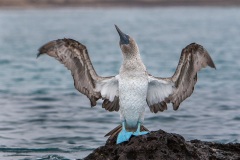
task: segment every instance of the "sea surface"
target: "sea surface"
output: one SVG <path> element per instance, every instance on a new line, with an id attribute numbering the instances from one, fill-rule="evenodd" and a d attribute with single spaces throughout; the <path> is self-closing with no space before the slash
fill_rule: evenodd
<path id="1" fill-rule="evenodd" d="M 115 23 L 126 33 L 134 37 L 139 46 L 142 58 L 152 76 L 167 77 L 172 75 L 176 69 L 182 48 L 191 43 L 196 42 L 204 46 L 210 54 L 216 65 L 217 70 L 209 68 L 201 70 L 198 76 L 198 81 L 193 95 L 182 103 L 178 111 L 173 111 L 170 104 L 168 110 L 157 114 L 151 113 L 146 105 L 145 126 L 150 130 L 162 129 L 166 131 L 183 135 L 188 140 L 197 139 L 225 143 L 234 142 L 240 142 L 240 8 L 176 7 L 168 8 L 74 8 L 58 9 L 30 9 L 26 10 L 20 9 L 0 9 L 0 16 L 0 156 L 0 160 L 60 160 L 79 159 L 85 157 L 96 148 L 105 144 L 107 137 L 103 136 L 120 123 L 118 113 L 105 111 L 101 106 L 101 100 L 96 107 L 91 108 L 89 100 L 74 88 L 72 76 L 66 68 L 53 58 L 46 56 L 35 59 L 39 47 L 49 41 L 66 37 L 77 40 L 86 45 L 91 59 L 98 74 L 102 76 L 111 76 L 117 74 L 122 61 L 122 57 L 119 46 L 119 36 L 114 27 Z"/>

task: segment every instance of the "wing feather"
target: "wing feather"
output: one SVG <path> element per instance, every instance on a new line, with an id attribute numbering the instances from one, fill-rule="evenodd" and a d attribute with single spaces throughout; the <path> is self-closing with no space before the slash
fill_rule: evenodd
<path id="1" fill-rule="evenodd" d="M 176 88 L 173 93 L 168 97 L 173 104 L 174 111 L 175 110 L 177 110 L 181 102 L 185 100 L 187 98 L 193 93 L 195 84 L 196 84 L 197 80 L 197 72 L 206 67 L 209 66 L 216 69 L 215 65 L 207 51 L 204 47 L 200 45 L 195 43 L 192 43 L 184 48 L 182 51 L 178 66 L 173 76 L 170 78 L 172 82 L 174 82 Z"/>
<path id="2" fill-rule="evenodd" d="M 151 111 L 155 113 L 159 111 L 164 111 L 167 107 L 166 103 L 173 103 L 173 110 L 177 110 L 181 102 L 182 102 L 192 94 L 194 90 L 194 87 L 197 81 L 197 72 L 203 68 L 209 66 L 216 69 L 215 65 L 207 51 L 200 45 L 195 43 L 191 43 L 183 49 L 180 58 L 177 68 L 173 76 L 169 78 L 153 77 L 149 79 L 154 79 L 154 84 L 150 80 L 149 85 L 147 101 Z M 166 83 L 172 84 L 172 88 L 168 88 L 171 86 L 166 86 Z"/>
<path id="3" fill-rule="evenodd" d="M 118 80 L 114 77 L 101 77 L 97 75 L 91 62 L 88 53 L 87 48 L 82 44 L 72 39 L 68 39 L 60 39 L 51 41 L 44 45 L 40 48 L 37 57 L 45 53 L 55 58 L 64 65 L 70 70 L 74 80 L 74 85 L 77 90 L 85 95 L 89 98 L 91 102 L 91 106 L 95 106 L 98 99 L 103 98 L 111 102 L 115 100 L 112 97 L 118 96 Z M 113 88 L 109 94 L 108 90 L 109 88 Z M 116 101 L 114 103 L 117 109 Z M 98 85 L 102 83 L 104 85 Z M 101 94 L 104 93 L 104 95 Z"/>
<path id="4" fill-rule="evenodd" d="M 167 109 L 167 106 L 165 100 L 169 95 L 173 93 L 174 85 L 171 81 L 163 79 L 161 79 L 154 77 L 150 75 L 148 77 L 149 82 L 148 84 L 147 99 L 147 103 L 149 107 L 151 112 L 156 113 L 159 111 L 161 111 L 161 112 Z"/>

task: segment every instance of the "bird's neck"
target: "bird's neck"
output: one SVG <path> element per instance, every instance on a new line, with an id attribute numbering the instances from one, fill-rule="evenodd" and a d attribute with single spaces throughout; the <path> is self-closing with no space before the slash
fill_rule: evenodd
<path id="1" fill-rule="evenodd" d="M 121 71 L 125 72 L 129 72 L 144 71 L 145 73 L 146 69 L 146 68 L 144 64 L 141 59 L 139 51 L 138 50 L 132 53 L 124 53 L 123 56 L 123 61 L 120 71 L 121 73 Z"/>

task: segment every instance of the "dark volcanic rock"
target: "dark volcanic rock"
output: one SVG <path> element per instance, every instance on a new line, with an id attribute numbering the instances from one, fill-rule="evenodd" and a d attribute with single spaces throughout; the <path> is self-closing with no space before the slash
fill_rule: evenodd
<path id="1" fill-rule="evenodd" d="M 230 143 L 228 144 L 224 144 L 209 142 L 204 142 L 197 140 L 187 141 L 180 135 L 166 132 L 162 130 L 154 131 L 149 134 L 141 136 L 136 137 L 132 137 L 129 142 L 125 142 L 117 145 L 115 143 L 116 139 L 107 141 L 106 145 L 98 148 L 85 158 L 83 160 L 134 160 L 132 159 L 141 160 L 240 160 L 240 144 L 234 144 Z"/>

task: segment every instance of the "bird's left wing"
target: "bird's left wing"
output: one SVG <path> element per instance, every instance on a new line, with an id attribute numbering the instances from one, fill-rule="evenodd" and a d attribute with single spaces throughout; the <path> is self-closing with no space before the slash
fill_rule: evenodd
<path id="1" fill-rule="evenodd" d="M 166 103 L 173 103 L 173 110 L 177 110 L 181 102 L 183 101 L 193 93 L 194 87 L 197 81 L 197 72 L 203 68 L 209 66 L 215 69 L 215 65 L 207 51 L 200 44 L 193 43 L 183 48 L 180 58 L 179 63 L 175 72 L 173 76 L 169 78 L 164 78 L 149 76 L 149 85 L 148 89 L 147 102 L 149 106 L 151 111 L 155 113 L 167 109 Z"/>
<path id="2" fill-rule="evenodd" d="M 104 99 L 103 108 L 110 111 L 119 111 L 118 96 L 118 80 L 116 76 L 110 77 L 102 77 L 98 76 L 94 69 L 89 57 L 86 47 L 82 44 L 72 39 L 68 39 L 60 39 L 48 42 L 48 43 L 42 46 L 39 50 L 38 56 L 45 53 L 50 56 L 55 58 L 71 71 L 74 81 L 74 85 L 77 90 L 85 95 L 89 98 L 91 102 L 91 106 L 95 106 L 97 100 L 101 98 Z"/>

